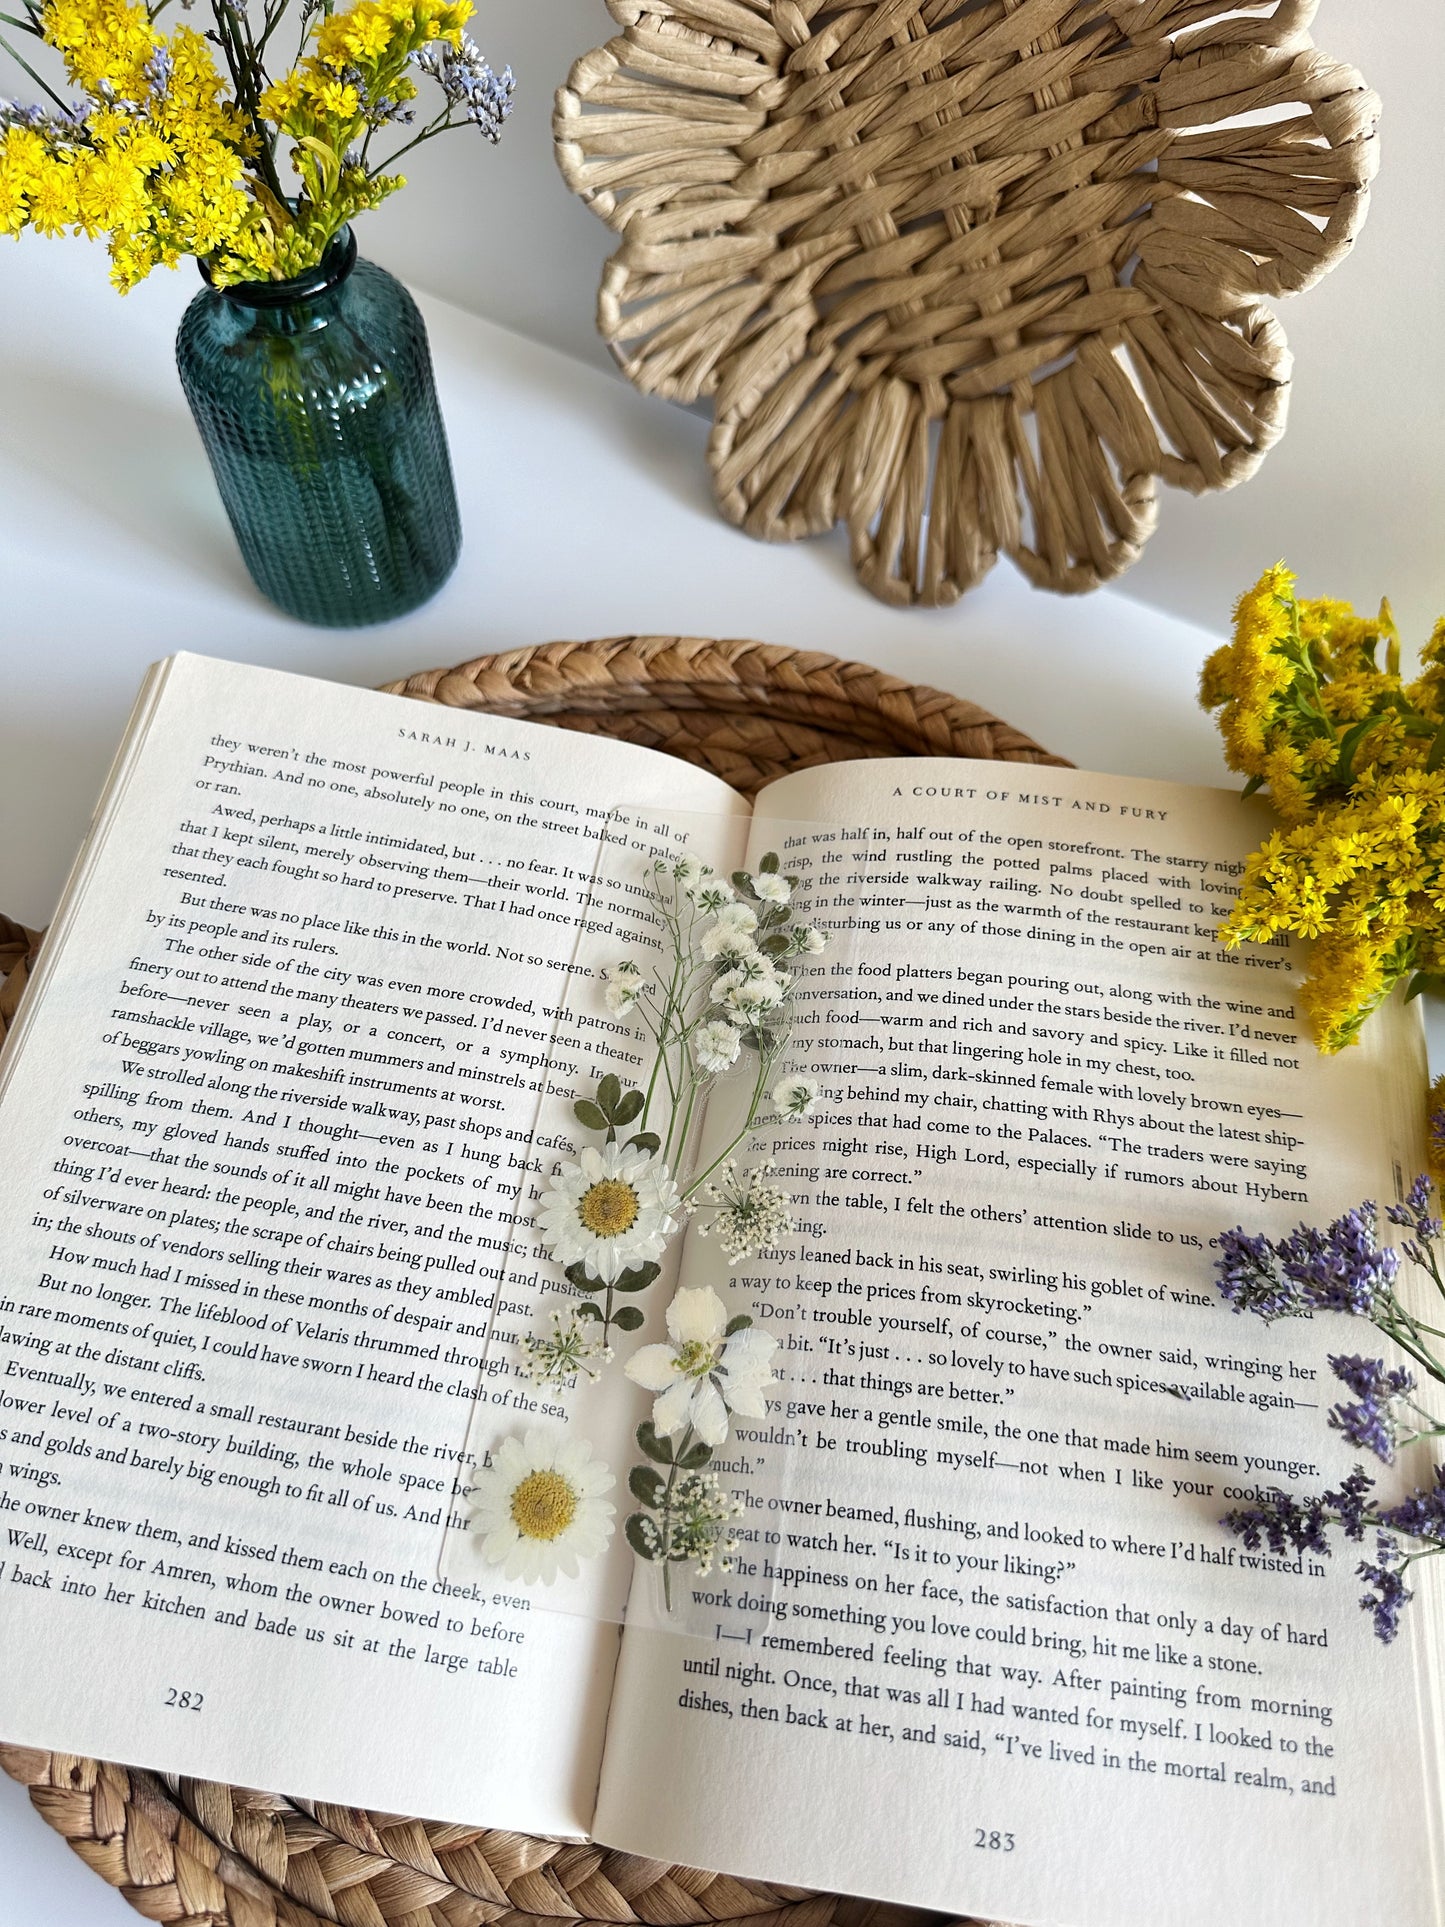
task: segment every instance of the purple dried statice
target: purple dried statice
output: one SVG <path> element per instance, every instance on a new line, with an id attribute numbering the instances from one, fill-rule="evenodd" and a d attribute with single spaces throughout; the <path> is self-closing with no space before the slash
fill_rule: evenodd
<path id="1" fill-rule="evenodd" d="M 1342 1483 L 1341 1487 L 1323 1494 L 1321 1504 L 1332 1510 L 1334 1518 L 1349 1539 L 1357 1542 L 1363 1539 L 1367 1527 L 1376 1520 L 1368 1495 L 1374 1488 L 1374 1480 L 1361 1468 L 1356 1468 Z"/>
<path id="2" fill-rule="evenodd" d="M 464 34 L 457 48 L 440 42 L 422 49 L 412 57 L 416 68 L 436 80 L 451 107 L 457 107 L 492 143 L 499 141 L 503 125 L 514 105 L 515 81 L 510 65 L 496 75 L 476 44 Z"/>
<path id="3" fill-rule="evenodd" d="M 1296 1284 L 1309 1309 L 1339 1311 L 1366 1318 L 1391 1295 L 1399 1269 L 1399 1254 L 1392 1247 L 1379 1245 L 1377 1208 L 1373 1201 L 1367 1201 L 1334 1221 L 1326 1230 L 1302 1226 L 1275 1247 L 1286 1277 Z"/>
<path id="4" fill-rule="evenodd" d="M 1220 1291 L 1236 1312 L 1253 1312 L 1269 1322 L 1281 1317 L 1302 1315 L 1307 1311 L 1296 1286 L 1281 1275 L 1274 1246 L 1266 1236 L 1252 1236 L 1240 1228 L 1224 1232 L 1214 1241 L 1221 1255 L 1215 1262 Z"/>
<path id="5" fill-rule="evenodd" d="M 1392 1530 L 1427 1542 L 1435 1546 L 1445 1546 L 1445 1466 L 1435 1466 L 1433 1485 L 1419 1488 L 1398 1505 L 1381 1511 L 1379 1515 L 1380 1523 Z"/>
<path id="6" fill-rule="evenodd" d="M 1356 1394 L 1357 1403 L 1334 1405 L 1327 1418 L 1330 1425 L 1341 1432 L 1357 1449 L 1369 1451 L 1386 1464 L 1393 1463 L 1401 1429 L 1398 1405 L 1409 1399 L 1416 1389 L 1416 1379 L 1406 1367 L 1387 1370 L 1383 1360 L 1352 1356 L 1331 1356 L 1328 1361 L 1337 1378 Z"/>
<path id="7" fill-rule="evenodd" d="M 1367 1582 L 1368 1589 L 1361 1597 L 1359 1605 L 1372 1616 L 1377 1637 L 1384 1643 L 1391 1643 L 1398 1633 L 1400 1611 L 1414 1596 L 1403 1581 L 1408 1562 L 1401 1554 L 1398 1543 L 1384 1531 L 1377 1535 L 1377 1553 L 1375 1562 L 1362 1561 L 1357 1569 L 1357 1576 Z"/>
<path id="8" fill-rule="evenodd" d="M 1324 1499 L 1299 1499 L 1276 1487 L 1266 1499 L 1252 1507 L 1236 1509 L 1225 1516 L 1222 1523 L 1241 1537 L 1247 1550 L 1254 1552 L 1265 1544 L 1276 1557 L 1286 1558 L 1307 1551 L 1328 1553 L 1329 1548 L 1323 1532 L 1331 1517 Z"/>
<path id="9" fill-rule="evenodd" d="M 1369 1200 L 1323 1229 L 1301 1226 L 1280 1242 L 1236 1228 L 1217 1237 L 1216 1273 L 1221 1293 L 1236 1311 L 1250 1311 L 1268 1321 L 1333 1309 L 1367 1317 L 1390 1296 L 1399 1268 L 1399 1253 L 1378 1243 L 1376 1206 Z"/>
<path id="10" fill-rule="evenodd" d="M 1434 1186 L 1428 1174 L 1421 1174 L 1416 1179 L 1403 1203 L 1389 1206 L 1386 1215 L 1391 1223 L 1413 1234 L 1403 1245 L 1404 1253 L 1411 1262 L 1427 1267 L 1431 1264 L 1428 1249 L 1441 1234 L 1442 1223 L 1429 1209 L 1434 1193 Z"/>

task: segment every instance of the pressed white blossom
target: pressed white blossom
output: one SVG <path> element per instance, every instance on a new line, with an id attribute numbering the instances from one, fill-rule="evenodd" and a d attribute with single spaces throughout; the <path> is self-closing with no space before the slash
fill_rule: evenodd
<path id="1" fill-rule="evenodd" d="M 770 959 L 755 951 L 737 959 L 728 970 L 716 979 L 713 986 L 713 1000 L 720 1003 L 744 988 L 765 986 L 765 994 L 757 1001 L 768 1003 L 779 1001 L 782 994 L 777 971 Z"/>
<path id="2" fill-rule="evenodd" d="M 702 879 L 688 893 L 697 908 L 705 913 L 715 915 L 734 901 L 734 893 L 730 885 L 720 878 L 709 874 Z"/>
<path id="3" fill-rule="evenodd" d="M 757 916 L 747 904 L 734 900 L 723 905 L 717 912 L 716 919 L 718 925 L 745 935 L 750 934 L 757 929 Z"/>
<path id="4" fill-rule="evenodd" d="M 785 878 L 774 872 L 762 872 L 750 879 L 758 899 L 766 904 L 779 906 L 788 904 L 792 894 L 792 888 Z"/>
<path id="5" fill-rule="evenodd" d="M 739 1540 L 728 1528 L 745 1510 L 744 1503 L 723 1490 L 716 1473 L 704 1470 L 686 1474 L 677 1481 L 667 1506 L 655 1516 L 648 1513 L 635 1515 L 645 1558 L 662 1565 L 690 1563 L 699 1578 L 705 1578 L 715 1569 L 724 1573 L 731 1571 Z"/>
<path id="6" fill-rule="evenodd" d="M 706 961 L 735 962 L 757 954 L 756 944 L 749 934 L 726 925 L 716 923 L 703 933 L 699 946 L 700 953 Z"/>
<path id="7" fill-rule="evenodd" d="M 820 1088 L 816 1080 L 800 1075 L 792 1075 L 781 1079 L 771 1092 L 771 1099 L 779 1114 L 786 1117 L 805 1117 L 811 1114 L 819 1098 Z"/>
<path id="8" fill-rule="evenodd" d="M 552 1584 L 560 1573 L 576 1578 L 582 1561 L 601 1553 L 612 1533 L 615 1507 L 604 1496 L 616 1483 L 608 1467 L 594 1456 L 587 1440 L 556 1428 L 533 1428 L 520 1440 L 511 1436 L 497 1447 L 487 1468 L 477 1476 L 472 1524 L 479 1536 L 482 1558 L 500 1567 L 506 1579 Z"/>
<path id="9" fill-rule="evenodd" d="M 828 940 L 824 932 L 814 926 L 797 925 L 789 932 L 789 950 L 794 954 L 819 955 L 826 949 Z"/>
<path id="10" fill-rule="evenodd" d="M 716 1177 L 703 1186 L 702 1206 L 715 1208 L 711 1222 L 698 1222 L 698 1237 L 715 1236 L 730 1264 L 736 1264 L 782 1245 L 795 1230 L 789 1195 L 768 1180 L 777 1163 L 771 1158 L 739 1175 L 736 1160 L 728 1159 Z"/>
<path id="11" fill-rule="evenodd" d="M 745 982 L 731 987 L 720 996 L 718 1001 L 724 1016 L 739 1027 L 746 1029 L 752 1027 L 770 1010 L 775 1008 L 782 1000 L 783 992 L 776 980 L 769 978 Z"/>
<path id="12" fill-rule="evenodd" d="M 689 894 L 702 882 L 709 873 L 709 868 L 694 856 L 686 856 L 672 862 L 670 866 L 672 874 L 680 889 Z"/>
<path id="13" fill-rule="evenodd" d="M 634 962 L 625 959 L 604 968 L 602 973 L 605 985 L 604 1000 L 607 1009 L 614 1015 L 625 1015 L 637 1000 L 646 982 L 645 972 Z"/>
<path id="14" fill-rule="evenodd" d="M 701 1025 L 694 1035 L 694 1047 L 698 1066 L 706 1075 L 718 1074 L 731 1066 L 739 1055 L 741 1040 L 739 1031 L 723 1020 L 715 1019 Z"/>
<path id="15" fill-rule="evenodd" d="M 580 1261 L 586 1276 L 610 1285 L 626 1270 L 657 1260 L 678 1224 L 680 1197 L 666 1165 L 655 1154 L 613 1143 L 581 1150 L 576 1163 L 565 1163 L 551 1181 L 536 1214 L 540 1232 L 551 1256 L 564 1267 Z"/>
<path id="16" fill-rule="evenodd" d="M 624 1366 L 629 1379 L 656 1395 L 652 1422 L 659 1436 L 673 1436 L 691 1427 L 708 1446 L 718 1446 L 727 1435 L 731 1412 L 757 1419 L 766 1416 L 765 1392 L 774 1384 L 770 1368 L 778 1341 L 750 1326 L 727 1335 L 727 1309 L 715 1291 L 706 1288 L 678 1290 L 665 1317 L 671 1342 L 643 1346 Z"/>
<path id="17" fill-rule="evenodd" d="M 521 1370 L 536 1385 L 560 1387 L 576 1375 L 596 1381 L 613 1356 L 612 1348 L 602 1341 L 600 1324 L 595 1320 L 583 1320 L 574 1309 L 554 1305 L 549 1314 L 549 1330 L 524 1335 L 520 1342 Z"/>

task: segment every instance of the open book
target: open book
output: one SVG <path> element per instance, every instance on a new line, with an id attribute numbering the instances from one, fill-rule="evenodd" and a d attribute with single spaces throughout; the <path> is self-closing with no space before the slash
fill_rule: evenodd
<path id="1" fill-rule="evenodd" d="M 1018 1921 L 1184 1927 L 1235 1917 L 1312 1926 L 1440 1922 L 1441 1626 L 1437 1600 L 1418 1603 L 1392 1651 L 1370 1637 L 1347 1561 L 1247 1556 L 1217 1521 L 1260 1487 L 1337 1482 L 1348 1456 L 1322 1425 L 1330 1333 L 1305 1319 L 1267 1329 L 1232 1317 L 1212 1287 L 1210 1237 L 1229 1224 L 1276 1230 L 1399 1190 L 1415 1169 L 1423 1066 L 1418 1025 L 1391 1009 L 1343 1059 L 1322 1063 L 1301 1029 L 1288 950 L 1221 951 L 1212 932 L 1264 817 L 1230 794 L 1046 768 L 938 760 L 857 761 L 787 777 L 749 805 L 720 781 L 649 750 L 183 656 L 151 672 L 0 1069 L 0 1733 L 7 1739 L 342 1802 L 603 1842 L 660 1859 Z M 517 1348 L 555 1271 L 538 1260 L 530 1216 L 561 1144 L 548 1119 L 628 1042 L 627 1025 L 603 1016 L 594 971 L 637 932 L 630 851 L 664 833 L 725 874 L 779 849 L 833 943 L 799 992 L 796 1058 L 825 1088 L 817 1118 L 780 1128 L 774 1152 L 801 1228 L 787 1251 L 733 1272 L 690 1234 L 633 1343 L 655 1336 L 673 1283 L 711 1283 L 779 1339 L 783 1375 L 766 1422 L 736 1426 L 725 1464 L 744 1505 L 736 1570 L 693 1586 L 717 1637 L 625 1610 L 634 1561 L 619 1532 L 584 1600 L 499 1581 L 467 1527 L 470 1478 L 492 1440 L 561 1411 L 518 1371 Z M 586 1431 L 622 1482 L 646 1399 L 617 1372 L 587 1398 Z"/>

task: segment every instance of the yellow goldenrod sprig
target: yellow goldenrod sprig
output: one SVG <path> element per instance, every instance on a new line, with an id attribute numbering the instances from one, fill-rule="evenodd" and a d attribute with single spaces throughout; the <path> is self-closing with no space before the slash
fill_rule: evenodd
<path id="1" fill-rule="evenodd" d="M 267 47 L 293 0 L 251 0 L 262 12 L 254 26 L 247 0 L 210 0 L 214 28 L 203 35 L 184 25 L 168 36 L 155 25 L 166 0 L 153 7 L 127 0 L 20 0 L 25 18 L 5 17 L 54 49 L 80 99 L 70 105 L 0 34 L 0 43 L 50 98 L 48 107 L 0 101 L 0 234 L 75 232 L 109 238 L 113 280 L 124 293 L 154 268 L 194 254 L 217 285 L 291 277 L 316 264 L 341 226 L 406 184 L 392 168 L 403 153 L 453 127 L 468 123 L 495 141 L 512 106 L 511 70 L 495 74 L 465 32 L 472 0 L 362 0 L 340 12 L 302 0 L 303 44 L 294 69 L 273 82 L 265 68 Z M 438 85 L 440 109 L 384 159 L 371 154 L 381 130 L 414 125 L 415 72 Z M 287 192 L 280 171 L 288 159 L 297 191 Z M 227 73 L 217 69 L 211 46 L 219 48 Z"/>
<path id="2" fill-rule="evenodd" d="M 1387 602 L 1375 619 L 1357 617 L 1348 603 L 1297 600 L 1294 577 L 1281 564 L 1268 571 L 1237 605 L 1233 638 L 1210 656 L 1201 676 L 1201 703 L 1217 715 L 1228 763 L 1247 778 L 1246 794 L 1265 789 L 1285 824 L 1249 859 L 1232 912 L 1219 933 L 1225 943 L 1267 942 L 1285 934 L 1311 939 L 1314 946 L 1302 996 L 1322 1051 L 1333 1052 L 1356 1041 L 1365 1019 L 1405 977 L 1413 996 L 1445 976 L 1445 618 L 1424 649 L 1421 676 L 1402 682 L 1399 637 Z"/>

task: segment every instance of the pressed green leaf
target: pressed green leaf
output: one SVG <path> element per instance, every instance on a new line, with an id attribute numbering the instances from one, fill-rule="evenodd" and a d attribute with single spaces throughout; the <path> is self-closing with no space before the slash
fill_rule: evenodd
<path id="1" fill-rule="evenodd" d="M 670 1440 L 659 1437 L 651 1421 L 644 1421 L 638 1428 L 636 1433 L 637 1443 L 645 1455 L 657 1463 L 668 1465 L 673 1464 L 673 1449 Z"/>
<path id="2" fill-rule="evenodd" d="M 629 1147 L 633 1147 L 653 1155 L 661 1149 L 661 1138 L 654 1132 L 645 1132 L 634 1135 L 628 1142 Z"/>
<path id="3" fill-rule="evenodd" d="M 731 881 L 735 889 L 748 901 L 757 901 L 756 893 L 750 875 L 742 870 L 732 873 Z"/>
<path id="4" fill-rule="evenodd" d="M 567 1267 L 565 1273 L 567 1279 L 578 1291 L 591 1296 L 600 1295 L 607 1287 L 588 1275 L 582 1262 L 577 1261 Z"/>
<path id="5" fill-rule="evenodd" d="M 770 874 L 776 874 L 780 868 L 780 861 L 778 855 L 774 852 L 769 852 L 762 857 L 758 867 L 761 873 Z"/>
<path id="6" fill-rule="evenodd" d="M 599 1306 L 589 1301 L 585 1301 L 576 1308 L 576 1316 L 582 1319 L 589 1319 L 601 1322 L 603 1315 Z"/>
<path id="7" fill-rule="evenodd" d="M 650 1523 L 642 1513 L 630 1515 L 625 1524 L 625 1535 L 630 1546 L 643 1559 L 651 1561 L 655 1558 L 655 1541 L 653 1535 L 655 1528 L 650 1528 Z"/>
<path id="8" fill-rule="evenodd" d="M 765 938 L 758 947 L 766 954 L 774 956 L 782 955 L 789 948 L 789 939 L 785 933 L 777 932 Z"/>
<path id="9" fill-rule="evenodd" d="M 729 1320 L 725 1328 L 725 1337 L 730 1337 L 736 1333 L 752 1326 L 753 1320 L 748 1315 L 738 1315 Z"/>
<path id="10" fill-rule="evenodd" d="M 664 1483 L 659 1473 L 649 1466 L 639 1466 L 632 1467 L 628 1481 L 629 1488 L 635 1497 L 645 1505 L 656 1508 L 664 1491 Z"/>
<path id="11" fill-rule="evenodd" d="M 788 875 L 783 879 L 789 886 L 791 890 L 795 890 L 800 886 L 801 879 L 798 875 Z"/>
<path id="12" fill-rule="evenodd" d="M 598 1105 L 589 1100 L 581 1099 L 573 1103 L 574 1114 L 581 1123 L 590 1130 L 605 1131 L 608 1126 L 608 1120 Z"/>
<path id="13" fill-rule="evenodd" d="M 677 1459 L 677 1463 L 680 1469 L 687 1471 L 695 1471 L 706 1465 L 712 1457 L 712 1448 L 699 1440 Z"/>
<path id="14" fill-rule="evenodd" d="M 614 1282 L 614 1289 L 620 1292 L 627 1293 L 641 1291 L 651 1285 L 660 1274 L 661 1266 L 655 1262 L 647 1262 L 642 1265 L 631 1268 L 620 1275 Z"/>
<path id="15" fill-rule="evenodd" d="M 616 1075 L 608 1073 L 599 1083 L 597 1094 L 597 1104 L 608 1120 L 615 1122 L 615 1112 L 622 1095 L 622 1088 L 620 1080 Z"/>
<path id="16" fill-rule="evenodd" d="M 625 1095 L 613 1111 L 611 1122 L 619 1128 L 631 1123 L 640 1115 L 644 1107 L 645 1099 L 642 1091 L 634 1090 Z"/>
<path id="17" fill-rule="evenodd" d="M 640 1308 L 633 1306 L 624 1306 L 614 1312 L 612 1322 L 617 1329 L 628 1332 L 638 1329 L 643 1324 L 644 1314 Z"/>

